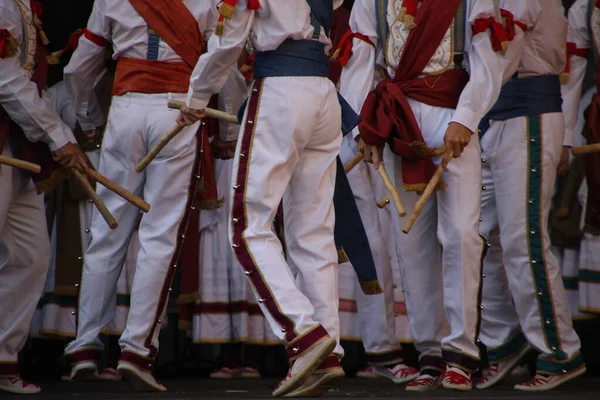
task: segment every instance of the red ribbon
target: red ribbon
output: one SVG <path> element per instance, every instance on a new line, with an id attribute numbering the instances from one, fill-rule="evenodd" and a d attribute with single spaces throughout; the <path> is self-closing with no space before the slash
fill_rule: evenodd
<path id="1" fill-rule="evenodd" d="M 31 4 L 31 9 L 33 14 L 34 14 L 39 18 L 41 19 L 43 14 L 43 6 L 40 1 L 34 0 L 32 0 L 30 4 Z"/>
<path id="2" fill-rule="evenodd" d="M 417 9 L 418 5 L 418 0 L 403 0 L 402 5 L 402 7 L 406 9 L 406 13 L 407 15 L 416 16 Z"/>
<path id="3" fill-rule="evenodd" d="M 502 9 L 501 12 L 502 17 L 505 23 L 505 28 L 507 35 L 508 40 L 512 41 L 516 35 L 515 26 L 520 27 L 525 33 L 528 29 L 527 25 L 521 22 L 514 19 L 514 15 L 510 11 Z"/>
<path id="4" fill-rule="evenodd" d="M 83 32 L 84 37 L 95 44 L 100 47 L 104 47 L 106 45 L 107 41 L 107 40 L 100 36 L 93 33 L 86 29 L 84 29 Z"/>
<path id="5" fill-rule="evenodd" d="M 258 0 L 248 0 L 247 7 L 248 10 L 258 10 L 260 7 L 260 1 Z"/>
<path id="6" fill-rule="evenodd" d="M 8 42 L 11 37 L 11 35 L 9 31 L 5 29 L 0 29 L 0 59 L 6 58 L 8 55 Z"/>
<path id="7" fill-rule="evenodd" d="M 339 44 L 337 49 L 338 53 L 336 60 L 341 66 L 345 66 L 348 62 L 352 55 L 353 43 L 353 39 L 355 38 L 369 44 L 374 47 L 374 45 L 368 36 L 359 33 L 355 33 L 350 30 L 348 30 L 342 37 Z"/>
<path id="8" fill-rule="evenodd" d="M 588 50 L 586 49 L 577 48 L 576 44 L 572 42 L 567 42 L 566 47 L 566 63 L 564 73 L 570 73 L 570 66 L 571 62 L 570 57 L 574 55 L 577 56 L 584 58 L 588 58 L 587 57 Z"/>
<path id="9" fill-rule="evenodd" d="M 502 50 L 502 43 L 508 42 L 508 35 L 503 26 L 492 17 L 486 18 L 478 18 L 474 21 L 473 26 L 473 36 L 484 32 L 489 29 L 491 34 L 490 38 L 493 50 L 498 51 Z"/>
<path id="10" fill-rule="evenodd" d="M 73 50 L 73 51 L 77 49 L 79 40 L 81 36 L 83 36 L 85 32 L 88 29 L 79 29 L 70 35 L 68 39 L 66 48 Z"/>

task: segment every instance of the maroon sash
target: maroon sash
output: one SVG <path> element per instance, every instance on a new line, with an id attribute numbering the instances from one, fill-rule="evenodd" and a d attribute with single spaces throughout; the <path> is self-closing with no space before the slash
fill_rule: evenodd
<path id="1" fill-rule="evenodd" d="M 388 143 L 394 153 L 402 157 L 402 173 L 405 190 L 421 192 L 436 171 L 431 157 L 436 154 L 434 150 L 427 147 L 422 136 L 419 126 L 408 102 L 409 97 L 433 106 L 448 108 L 456 108 L 461 93 L 468 80 L 468 76 L 464 70 L 449 70 L 437 76 L 419 77 L 431 59 L 449 28 L 458 10 L 462 0 L 425 0 L 416 15 L 416 27 L 409 34 L 393 80 L 388 79 L 379 83 L 375 90 L 368 95 L 361 112 L 362 121 L 358 128 L 365 143 L 376 145 Z"/>

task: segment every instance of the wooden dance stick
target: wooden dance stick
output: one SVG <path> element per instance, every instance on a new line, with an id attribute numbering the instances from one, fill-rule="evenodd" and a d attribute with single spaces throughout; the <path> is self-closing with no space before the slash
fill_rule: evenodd
<path id="1" fill-rule="evenodd" d="M 352 169 L 362 161 L 364 157 L 362 153 L 360 151 L 354 158 L 349 161 L 349 163 L 344 166 L 344 169 L 346 173 L 350 172 Z"/>
<path id="2" fill-rule="evenodd" d="M 434 192 L 438 184 L 445 169 L 442 162 L 438 167 L 425 189 L 423 193 L 417 202 L 414 209 L 405 225 L 403 229 L 403 233 L 408 234 L 412 228 L 415 222 L 419 216 L 425 204 L 429 198 Z M 449 160 L 453 157 L 453 153 L 451 150 L 446 158 Z"/>
<path id="3" fill-rule="evenodd" d="M 572 155 L 574 156 L 593 153 L 598 152 L 600 152 L 600 143 L 595 143 L 597 144 L 591 144 L 577 147 L 573 147 L 571 150 Z"/>
<path id="4" fill-rule="evenodd" d="M 169 142 L 183 130 L 183 127 L 176 125 L 165 135 L 158 142 L 141 161 L 136 167 L 136 172 L 141 173 Z M 231 114 L 210 108 L 205 108 L 206 116 L 212 118 L 222 120 L 231 123 L 238 124 L 237 117 Z M 185 105 L 185 103 L 180 101 L 170 100 L 168 102 L 168 107 L 172 109 L 179 109 Z"/>
<path id="5" fill-rule="evenodd" d="M 376 203 L 378 207 L 378 208 L 382 209 L 386 207 L 390 202 L 390 198 L 389 196 L 385 196 L 385 197 L 381 199 Z"/>
<path id="6" fill-rule="evenodd" d="M 141 173 L 160 152 L 168 143 L 185 128 L 176 124 L 170 131 L 161 138 L 158 142 L 148 153 L 140 162 L 136 167 L 136 172 Z"/>
<path id="7" fill-rule="evenodd" d="M 391 197 L 391 198 L 395 205 L 398 213 L 400 217 L 406 216 L 406 212 L 399 195 L 396 189 L 392 183 L 388 175 L 383 163 L 381 163 L 379 167 L 378 172 L 385 186 Z"/>
<path id="8" fill-rule="evenodd" d="M 13 158 L 0 155 L 0 164 L 2 164 L 21 169 L 29 171 L 38 175 L 41 171 L 41 166 L 36 164 L 20 160 Z"/>
<path id="9" fill-rule="evenodd" d="M 117 229 L 118 224 L 104 203 L 92 187 L 87 179 L 82 173 L 77 170 L 73 170 L 73 174 L 82 186 L 88 197 L 90 197 L 92 201 L 95 205 L 111 229 Z"/>
<path id="10" fill-rule="evenodd" d="M 88 177 L 96 182 L 101 184 L 133 205 L 145 213 L 149 211 L 152 206 L 131 192 L 122 187 L 106 177 L 91 169 L 88 172 Z"/>
<path id="11" fill-rule="evenodd" d="M 204 109 L 207 117 L 217 119 L 222 121 L 231 123 L 235 124 L 239 124 L 238 121 L 237 116 L 218 110 L 213 109 L 208 107 Z M 185 104 L 184 102 L 173 100 L 168 100 L 168 107 L 172 109 L 181 109 Z"/>

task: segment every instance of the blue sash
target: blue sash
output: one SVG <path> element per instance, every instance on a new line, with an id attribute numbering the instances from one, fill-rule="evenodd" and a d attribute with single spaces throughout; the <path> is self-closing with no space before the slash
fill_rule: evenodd
<path id="1" fill-rule="evenodd" d="M 484 117 L 479 125 L 479 136 L 482 137 L 489 128 L 491 120 L 504 121 L 514 118 L 525 116 L 534 116 L 562 111 L 562 98 L 559 77 L 555 75 L 546 75 L 520 79 L 512 79 L 503 86 L 498 100 L 491 110 Z"/>

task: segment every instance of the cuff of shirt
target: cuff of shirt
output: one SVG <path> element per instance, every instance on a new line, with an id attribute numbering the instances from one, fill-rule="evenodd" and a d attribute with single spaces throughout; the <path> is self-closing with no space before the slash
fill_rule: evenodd
<path id="1" fill-rule="evenodd" d="M 565 132 L 564 143 L 563 141 L 563 146 L 567 146 L 570 147 L 574 146 L 574 138 L 575 136 L 574 131 L 568 130 Z"/>
<path id="2" fill-rule="evenodd" d="M 59 127 L 51 131 L 48 131 L 43 141 L 48 145 L 50 151 L 56 151 L 70 142 L 69 137 L 67 133 L 63 131 L 63 129 Z"/>
<path id="3" fill-rule="evenodd" d="M 190 92 L 187 97 L 186 104 L 188 108 L 196 110 L 200 110 L 206 108 L 213 94 L 196 93 Z"/>
<path id="4" fill-rule="evenodd" d="M 464 107 L 458 107 L 455 112 L 452 121 L 460 124 L 464 126 L 469 129 L 473 133 L 478 133 L 478 126 L 480 122 L 482 117 L 476 113 Z"/>

